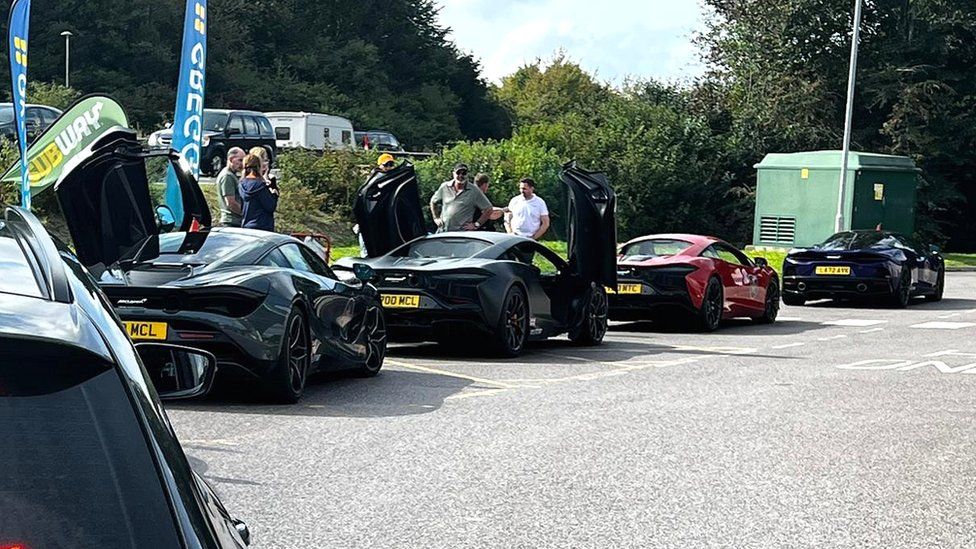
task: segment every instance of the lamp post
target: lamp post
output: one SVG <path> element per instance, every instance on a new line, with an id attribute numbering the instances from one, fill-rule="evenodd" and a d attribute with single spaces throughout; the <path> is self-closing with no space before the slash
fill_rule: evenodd
<path id="1" fill-rule="evenodd" d="M 70 39 L 73 35 L 73 33 L 66 30 L 60 34 L 65 38 L 65 87 L 70 87 Z"/>
<path id="2" fill-rule="evenodd" d="M 840 174 L 839 191 L 835 231 L 840 232 L 844 230 L 844 200 L 846 192 L 847 166 L 849 156 L 852 127 L 853 106 L 856 78 L 856 73 L 862 10 L 862 0 L 855 0 L 854 19 L 847 94 L 846 113 Z"/>

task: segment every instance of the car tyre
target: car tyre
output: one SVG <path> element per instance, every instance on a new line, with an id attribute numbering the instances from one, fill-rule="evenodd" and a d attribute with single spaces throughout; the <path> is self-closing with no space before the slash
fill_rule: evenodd
<path id="1" fill-rule="evenodd" d="M 697 318 L 698 328 L 703 331 L 710 332 L 717 330 L 721 322 L 724 309 L 724 288 L 720 280 L 716 277 L 711 277 L 706 286 L 701 306 Z"/>
<path id="2" fill-rule="evenodd" d="M 783 303 L 790 306 L 805 306 L 806 300 L 802 295 L 787 293 L 783 293 L 782 298 Z"/>
<path id="3" fill-rule="evenodd" d="M 579 325 L 569 335 L 570 340 L 576 345 L 585 346 L 595 346 L 601 344 L 608 330 L 608 299 L 605 288 L 599 285 L 594 285 L 587 296 L 583 312 L 583 317 Z"/>
<path id="4" fill-rule="evenodd" d="M 501 356 L 510 358 L 519 356 L 523 351 L 528 339 L 530 310 L 525 291 L 520 286 L 513 286 L 508 291 L 502 304 L 502 308 L 495 332 L 495 345 L 498 352 Z"/>
<path id="5" fill-rule="evenodd" d="M 384 314 L 380 305 L 376 302 L 368 308 L 365 314 L 359 339 L 359 343 L 364 346 L 366 353 L 363 364 L 356 371 L 356 375 L 363 378 L 374 377 L 379 374 L 386 356 L 387 344 L 387 334 Z"/>
<path id="6" fill-rule="evenodd" d="M 780 290 L 777 282 L 774 280 L 769 283 L 767 288 L 764 311 L 763 315 L 755 319 L 759 324 L 770 324 L 774 323 L 778 315 L 780 304 Z"/>
<path id="7" fill-rule="evenodd" d="M 925 299 L 930 302 L 937 302 L 942 300 L 944 294 L 946 273 L 944 267 L 939 270 L 937 278 L 937 283 L 933 293 L 925 296 Z"/>
<path id="8" fill-rule="evenodd" d="M 892 290 L 891 303 L 896 308 L 905 308 L 909 305 L 911 297 L 911 269 L 903 266 L 899 279 L 898 287 Z"/>
<path id="9" fill-rule="evenodd" d="M 278 360 L 267 379 L 267 393 L 271 400 L 278 403 L 291 404 L 295 403 L 302 397 L 310 368 L 311 352 L 310 336 L 308 326 L 304 314 L 297 308 L 293 308 L 285 322 L 286 327 Z"/>

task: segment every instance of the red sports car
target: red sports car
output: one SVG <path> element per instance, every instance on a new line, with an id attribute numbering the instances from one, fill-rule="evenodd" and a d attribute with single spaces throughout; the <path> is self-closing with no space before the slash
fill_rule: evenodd
<path id="1" fill-rule="evenodd" d="M 779 310 L 780 288 L 777 274 L 762 257 L 752 260 L 732 245 L 712 237 L 682 234 L 663 234 L 637 238 L 623 245 L 619 251 L 617 272 L 618 286 L 609 296 L 609 317 L 614 320 L 649 320 L 660 319 L 676 310 L 690 316 L 702 330 L 711 331 L 716 330 L 722 320 L 738 317 L 748 317 L 762 323 L 774 323 Z"/>

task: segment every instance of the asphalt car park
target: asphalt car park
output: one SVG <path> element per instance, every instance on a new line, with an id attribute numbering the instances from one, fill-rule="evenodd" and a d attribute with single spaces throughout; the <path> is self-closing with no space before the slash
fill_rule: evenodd
<path id="1" fill-rule="evenodd" d="M 868 304 L 814 302 L 802 307 L 784 306 L 775 325 L 733 319 L 713 334 L 687 332 L 664 323 L 613 323 L 601 347 L 576 347 L 563 338 L 530 344 L 522 357 L 503 359 L 426 344 L 392 344 L 383 373 L 369 380 L 336 377 L 310 385 L 298 406 L 266 406 L 231 394 L 166 406 L 192 464 L 251 528 L 255 547 L 766 547 L 770 546 L 961 547 L 976 543 L 968 518 L 976 508 L 973 407 L 976 384 L 976 273 L 949 273 L 943 302 L 915 301 L 908 310 Z"/>

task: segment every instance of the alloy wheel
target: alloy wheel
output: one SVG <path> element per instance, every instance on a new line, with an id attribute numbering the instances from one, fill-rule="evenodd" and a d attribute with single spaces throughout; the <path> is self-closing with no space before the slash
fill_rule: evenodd
<path id="1" fill-rule="evenodd" d="M 384 316 L 378 307 L 371 307 L 366 313 L 363 329 L 363 342 L 365 346 L 366 353 L 365 362 L 366 369 L 370 371 L 375 371 L 380 369 L 384 361 L 387 345 L 387 335 Z"/>
<path id="2" fill-rule="evenodd" d="M 704 319 L 708 328 L 712 329 L 717 327 L 721 320 L 723 306 L 722 289 L 721 285 L 714 280 L 707 285 L 706 295 L 703 304 L 704 312 Z"/>
<path id="3" fill-rule="evenodd" d="M 770 320 L 775 320 L 778 315 L 781 297 L 778 285 L 774 284 L 771 284 L 767 289 L 765 313 L 766 318 Z"/>
<path id="4" fill-rule="evenodd" d="M 296 313 L 292 318 L 288 330 L 288 361 L 290 385 L 294 393 L 300 393 L 303 389 L 305 384 L 309 360 L 309 346 L 303 318 Z"/>
<path id="5" fill-rule="evenodd" d="M 595 341 L 601 341 L 607 332 L 608 326 L 608 302 L 606 294 L 598 289 L 594 289 L 591 293 L 590 301 L 587 313 L 589 317 L 588 320 L 591 340 Z"/>
<path id="6" fill-rule="evenodd" d="M 511 292 L 505 308 L 505 335 L 509 348 L 513 351 L 519 351 L 524 344 L 526 333 L 526 326 L 527 314 L 525 298 L 520 292 Z"/>

